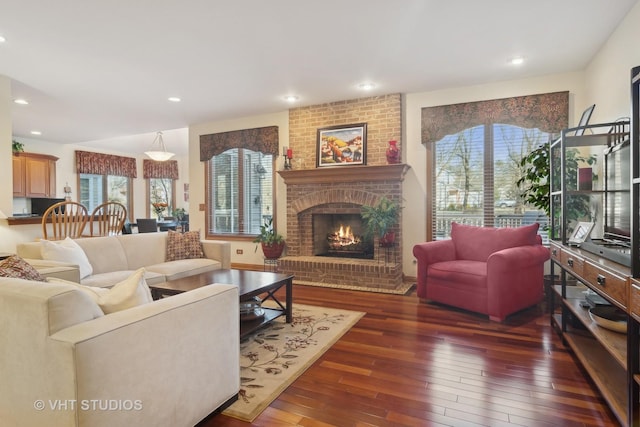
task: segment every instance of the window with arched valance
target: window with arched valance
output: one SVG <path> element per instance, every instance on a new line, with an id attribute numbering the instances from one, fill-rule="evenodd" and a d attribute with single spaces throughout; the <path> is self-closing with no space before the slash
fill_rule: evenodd
<path id="1" fill-rule="evenodd" d="M 275 160 L 279 152 L 278 126 L 265 127 L 224 132 L 200 136 L 200 161 L 205 162 L 206 178 L 206 201 L 207 205 L 206 226 L 206 236 L 211 237 L 232 237 L 249 240 L 259 233 L 261 225 L 273 218 L 275 210 L 274 178 Z"/>
<path id="2" fill-rule="evenodd" d="M 240 130 L 204 135 L 200 135 L 200 161 L 208 161 L 213 157 L 233 148 L 243 148 L 258 152 L 265 154 L 277 155 L 279 151 L 279 139 L 277 126 L 264 127 Z"/>
<path id="3" fill-rule="evenodd" d="M 517 184 L 518 179 L 524 175 L 521 159 L 533 150 L 546 144 L 568 126 L 569 91 L 550 93 L 422 108 L 421 137 L 427 149 L 427 187 L 429 191 L 427 202 L 427 239 L 432 240 L 448 237 L 452 221 L 482 226 L 508 227 L 521 225 L 530 219 L 543 223 L 547 220 L 545 213 L 537 211 L 535 206 L 529 206 Z"/>

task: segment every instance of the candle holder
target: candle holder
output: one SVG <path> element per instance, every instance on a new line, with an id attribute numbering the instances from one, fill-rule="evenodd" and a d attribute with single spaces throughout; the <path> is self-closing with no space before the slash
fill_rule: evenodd
<path id="1" fill-rule="evenodd" d="M 293 150 L 288 147 L 283 147 L 284 165 L 284 169 L 287 170 L 291 170 L 292 168 L 292 151 Z"/>

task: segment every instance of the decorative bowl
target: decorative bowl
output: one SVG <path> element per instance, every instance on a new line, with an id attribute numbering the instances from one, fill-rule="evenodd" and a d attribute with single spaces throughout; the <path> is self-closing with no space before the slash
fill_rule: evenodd
<path id="1" fill-rule="evenodd" d="M 598 306 L 589 309 L 589 314 L 592 320 L 599 326 L 620 333 L 626 333 L 627 329 L 627 317 L 624 312 L 613 306 Z"/>

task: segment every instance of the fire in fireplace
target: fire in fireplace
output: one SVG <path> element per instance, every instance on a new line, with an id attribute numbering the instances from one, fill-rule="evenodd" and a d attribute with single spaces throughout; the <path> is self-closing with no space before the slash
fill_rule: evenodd
<path id="1" fill-rule="evenodd" d="M 323 256 L 343 257 L 363 259 L 373 259 L 373 245 L 362 237 L 362 224 L 360 215 L 356 214 L 313 214 L 313 227 L 314 255 Z"/>

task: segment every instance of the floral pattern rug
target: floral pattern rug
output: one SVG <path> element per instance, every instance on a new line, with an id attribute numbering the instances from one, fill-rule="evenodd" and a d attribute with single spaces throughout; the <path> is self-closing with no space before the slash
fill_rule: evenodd
<path id="1" fill-rule="evenodd" d="M 293 323 L 285 324 L 284 317 L 280 317 L 267 326 L 241 341 L 240 346 L 241 387 L 238 400 L 224 411 L 223 414 L 246 421 L 252 421 L 295 380 L 359 320 L 366 313 L 295 304 L 293 308 Z"/>

